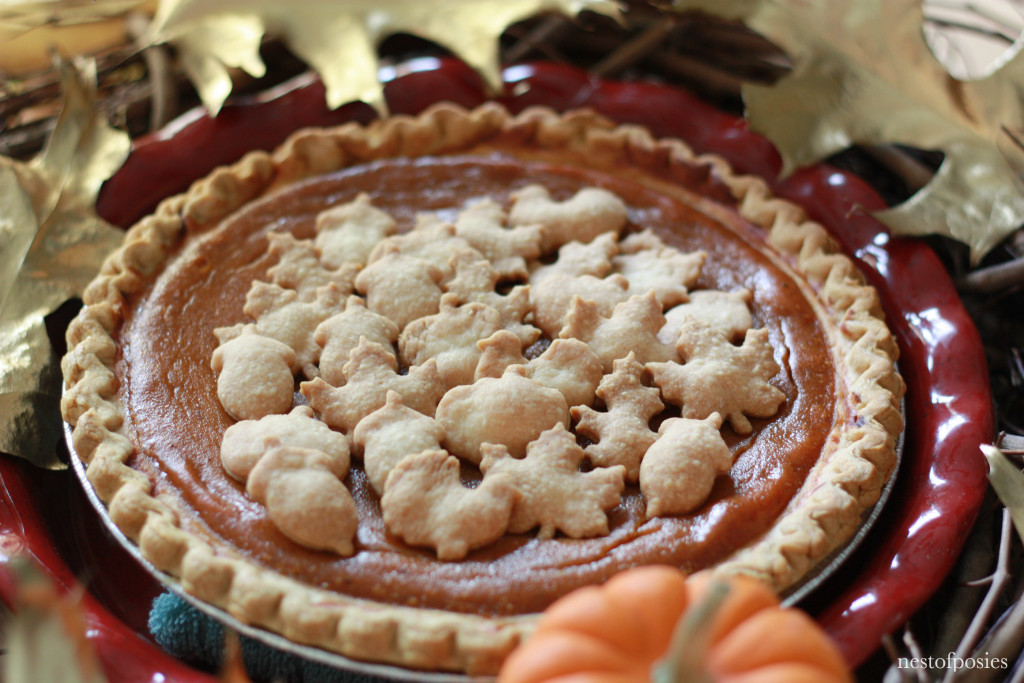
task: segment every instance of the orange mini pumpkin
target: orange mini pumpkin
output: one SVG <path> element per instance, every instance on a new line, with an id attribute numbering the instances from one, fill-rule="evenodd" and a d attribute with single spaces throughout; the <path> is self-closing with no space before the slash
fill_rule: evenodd
<path id="1" fill-rule="evenodd" d="M 705 573 L 689 577 L 672 567 L 652 566 L 630 570 L 617 575 L 602 586 L 579 589 L 553 604 L 542 616 L 533 635 L 510 655 L 499 674 L 498 683 L 711 683 L 825 683 L 853 680 L 841 653 L 821 628 L 801 610 L 781 607 L 777 596 L 764 584 L 751 578 L 716 579 Z"/>

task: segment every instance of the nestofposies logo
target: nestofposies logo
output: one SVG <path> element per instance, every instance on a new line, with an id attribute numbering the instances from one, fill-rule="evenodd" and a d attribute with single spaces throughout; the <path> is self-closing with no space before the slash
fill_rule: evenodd
<path id="1" fill-rule="evenodd" d="M 1009 668 L 1009 660 L 1005 657 L 992 657 L 986 652 L 983 656 L 963 658 L 951 653 L 945 657 L 899 657 L 897 664 L 898 668 L 903 669 L 945 670 L 952 672 L 963 670 L 1004 669 Z"/>

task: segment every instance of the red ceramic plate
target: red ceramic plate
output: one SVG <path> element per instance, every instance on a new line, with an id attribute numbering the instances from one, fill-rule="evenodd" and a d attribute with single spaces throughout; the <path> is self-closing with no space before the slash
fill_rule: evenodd
<path id="1" fill-rule="evenodd" d="M 802 204 L 813 218 L 823 223 L 878 289 L 902 351 L 901 368 L 908 385 L 903 462 L 889 501 L 860 548 L 803 602 L 836 639 L 853 666 L 863 661 L 937 589 L 956 559 L 986 490 L 986 464 L 977 446 L 992 439 L 994 430 L 985 359 L 979 336 L 937 256 L 920 241 L 894 239 L 868 213 L 885 205 L 873 190 L 855 176 L 821 165 L 779 179 L 779 158 L 768 141 L 750 132 L 742 120 L 726 115 L 678 89 L 656 84 L 599 80 L 571 67 L 538 64 L 509 67 L 505 72 L 508 95 L 499 99 L 514 111 L 540 103 L 560 110 L 588 106 L 618 121 L 642 124 L 659 136 L 682 138 L 697 151 L 720 154 L 741 172 L 761 175 L 771 182 L 777 194 Z M 89 631 L 112 682 L 208 683 L 214 679 L 165 655 L 149 640 L 145 624 L 150 602 L 162 588 L 106 531 L 71 474 L 36 471 L 17 459 L 0 458 L 0 559 L 19 551 L 34 557 L 65 588 L 85 583 Z M 297 81 L 257 99 L 230 105 L 214 120 L 198 112 L 183 117 L 163 131 L 137 142 L 127 163 L 103 188 L 98 211 L 110 221 L 125 227 L 152 210 L 161 198 L 184 190 L 193 180 L 253 149 L 272 149 L 297 128 L 370 120 L 374 112 L 361 103 L 327 111 L 322 86 L 310 79 Z M 408 63 L 387 78 L 386 94 L 393 113 L 414 113 L 443 98 L 471 108 L 488 98 L 478 77 L 460 63 L 428 59 Z M 14 588 L 9 573 L 0 570 L 0 595 L 10 603 Z"/>

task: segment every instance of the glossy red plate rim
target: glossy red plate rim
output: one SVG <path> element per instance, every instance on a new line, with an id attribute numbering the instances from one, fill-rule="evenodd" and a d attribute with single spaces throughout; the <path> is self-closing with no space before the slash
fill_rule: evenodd
<path id="1" fill-rule="evenodd" d="M 811 217 L 825 225 L 878 289 L 891 326 L 901 347 L 901 370 L 908 384 L 904 457 L 893 493 L 878 521 L 852 558 L 802 603 L 833 636 L 851 664 L 860 664 L 877 648 L 883 636 L 897 628 L 936 591 L 957 558 L 985 494 L 987 466 L 978 446 L 994 439 L 994 419 L 981 338 L 938 257 L 920 240 L 894 238 L 869 214 L 885 204 L 865 182 L 848 173 L 821 164 L 780 179 L 778 154 L 767 140 L 749 130 L 744 120 L 720 111 L 678 88 L 653 83 L 601 80 L 572 67 L 539 62 L 505 69 L 506 94 L 497 98 L 515 112 L 536 104 L 563 110 L 587 106 L 619 122 L 645 125 L 658 137 L 680 137 L 697 152 L 721 155 L 739 172 L 764 176 L 777 194 L 803 205 Z M 68 475 L 39 471 L 17 459 L 0 457 L 0 561 L 19 553 L 31 556 L 67 591 L 87 582 L 84 605 L 89 631 L 110 681 L 209 683 L 214 679 L 167 655 L 150 640 L 144 626 L 148 602 L 161 588 L 108 535 Z M 191 181 L 253 149 L 273 149 L 297 128 L 371 121 L 375 113 L 362 102 L 327 111 L 321 84 L 304 77 L 261 96 L 229 105 L 215 119 L 195 110 L 163 130 L 137 141 L 127 162 L 104 186 L 98 205 L 100 215 L 125 227 L 152 210 L 160 198 L 185 190 Z M 393 113 L 416 113 L 442 98 L 471 108 L 490 98 L 477 75 L 458 61 L 428 59 L 412 61 L 384 74 L 389 105 Z M 17 599 L 11 572 L 0 570 L 0 595 L 9 605 Z"/>

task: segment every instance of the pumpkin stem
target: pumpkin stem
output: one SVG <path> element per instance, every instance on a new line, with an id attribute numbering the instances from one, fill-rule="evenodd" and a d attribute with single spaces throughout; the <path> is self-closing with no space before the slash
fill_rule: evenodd
<path id="1" fill-rule="evenodd" d="M 665 656 L 654 665 L 651 674 L 651 683 L 703 683 L 712 681 L 704 666 L 711 626 L 718 611 L 728 595 L 730 588 L 727 583 L 716 581 L 709 588 L 707 592 L 699 602 L 686 612 L 675 628 L 671 642 Z"/>

